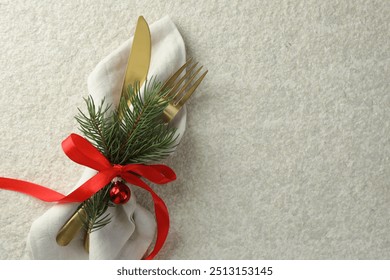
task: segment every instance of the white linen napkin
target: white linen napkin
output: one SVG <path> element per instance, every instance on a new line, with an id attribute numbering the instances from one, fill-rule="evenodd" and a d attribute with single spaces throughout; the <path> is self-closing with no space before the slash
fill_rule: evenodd
<path id="1" fill-rule="evenodd" d="M 155 236 L 156 226 L 154 215 L 138 204 L 133 191 L 129 203 L 109 208 L 111 222 L 100 230 L 91 233 L 90 238 L 89 254 L 85 252 L 83 245 L 84 235 L 82 231 L 66 246 L 59 246 L 56 242 L 56 236 L 58 231 L 77 208 L 78 203 L 64 204 L 58 204 L 52 207 L 32 224 L 27 240 L 27 253 L 30 258 L 36 259 L 141 259 L 146 253 Z M 183 40 L 174 23 L 167 16 L 150 25 L 152 48 L 151 60 L 148 78 L 155 77 L 161 81 L 165 80 L 182 65 L 185 63 L 185 48 Z M 100 104 L 104 97 L 106 104 L 117 105 L 120 97 L 129 53 L 134 38 L 130 38 L 99 63 L 88 78 L 88 89 L 96 104 Z M 184 107 L 171 124 L 177 128 L 177 142 L 179 142 L 185 130 L 186 118 L 186 111 Z M 75 186 L 75 189 L 97 173 L 93 169 L 86 168 L 82 176 Z"/>

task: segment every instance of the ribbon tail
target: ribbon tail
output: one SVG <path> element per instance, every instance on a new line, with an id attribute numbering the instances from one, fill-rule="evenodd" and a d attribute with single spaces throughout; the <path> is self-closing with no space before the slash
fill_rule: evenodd
<path id="1" fill-rule="evenodd" d="M 55 202 L 59 201 L 65 197 L 64 195 L 53 190 L 40 185 L 16 179 L 0 177 L 0 189 L 10 190 L 26 194 L 46 202 Z"/>
<path id="2" fill-rule="evenodd" d="M 74 202 L 83 202 L 94 194 L 106 185 L 117 175 L 115 170 L 109 169 L 108 170 L 102 171 L 97 174 L 68 195 L 66 196 L 53 190 L 40 185 L 25 181 L 15 179 L 0 177 L 0 189 L 9 190 L 18 192 L 23 193 L 41 200 L 47 202 L 71 203 Z"/>
<path id="3" fill-rule="evenodd" d="M 127 173 L 122 175 L 123 179 L 146 190 L 151 194 L 153 199 L 156 218 L 157 228 L 157 235 L 155 245 L 152 251 L 145 259 L 150 260 L 156 256 L 163 246 L 166 240 L 168 234 L 170 221 L 169 220 L 169 213 L 166 205 L 162 199 L 144 182 L 137 177 L 131 174 Z"/>

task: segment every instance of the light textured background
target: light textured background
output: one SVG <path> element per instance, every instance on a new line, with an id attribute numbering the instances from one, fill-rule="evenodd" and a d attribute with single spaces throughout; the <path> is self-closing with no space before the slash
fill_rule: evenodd
<path id="1" fill-rule="evenodd" d="M 189 104 L 187 130 L 179 149 L 167 162 L 177 172 L 178 180 L 170 185 L 155 188 L 167 203 L 171 214 L 172 225 L 166 245 L 159 255 L 159 259 L 390 259 L 390 95 L 390 1 L 223 1 L 144 1 L 30 1 L 0 0 L 0 176 L 19 178 L 42 184 L 66 193 L 79 178 L 83 168 L 71 162 L 61 151 L 60 143 L 70 132 L 77 132 L 77 124 L 73 118 L 87 93 L 86 78 L 98 62 L 128 38 L 134 27 L 137 17 L 143 14 L 149 23 L 169 14 L 184 37 L 188 54 L 210 69 L 207 78 Z M 17 193 L 0 191 L 0 259 L 19 259 L 23 257 L 26 237 L 32 221 L 48 209 L 49 205 Z"/>

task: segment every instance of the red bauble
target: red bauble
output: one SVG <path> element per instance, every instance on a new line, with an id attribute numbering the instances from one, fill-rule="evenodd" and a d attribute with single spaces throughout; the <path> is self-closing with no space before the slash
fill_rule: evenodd
<path id="1" fill-rule="evenodd" d="M 111 201 L 116 204 L 124 204 L 129 201 L 129 200 L 131 196 L 131 192 L 128 186 L 122 182 L 120 181 L 116 181 L 112 186 L 109 193 Z"/>

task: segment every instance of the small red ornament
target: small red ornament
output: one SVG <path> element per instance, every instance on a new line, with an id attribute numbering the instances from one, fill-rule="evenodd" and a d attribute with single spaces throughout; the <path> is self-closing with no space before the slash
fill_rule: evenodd
<path id="1" fill-rule="evenodd" d="M 129 201 L 129 200 L 131 196 L 131 192 L 128 186 L 122 182 L 120 181 L 116 181 L 111 188 L 109 193 L 111 201 L 116 204 L 124 204 Z"/>

